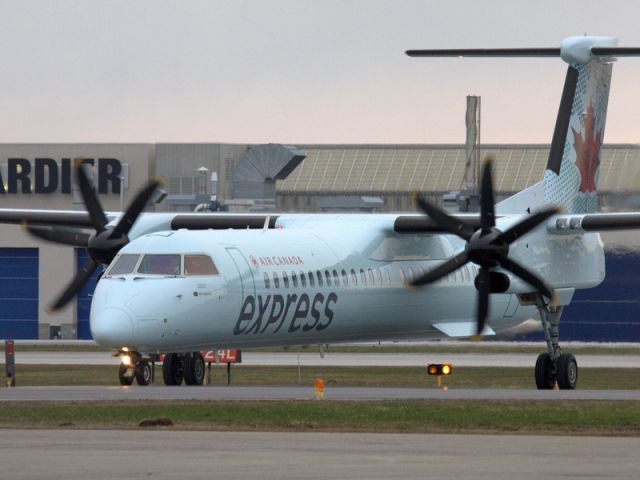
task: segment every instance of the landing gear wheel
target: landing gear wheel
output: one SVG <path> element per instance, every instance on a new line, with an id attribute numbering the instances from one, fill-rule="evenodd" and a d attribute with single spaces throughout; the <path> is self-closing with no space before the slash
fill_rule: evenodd
<path id="1" fill-rule="evenodd" d="M 537 359 L 535 369 L 535 379 L 537 387 L 539 390 L 552 389 L 555 387 L 556 379 L 556 374 L 553 362 L 549 353 L 541 353 Z"/>
<path id="2" fill-rule="evenodd" d="M 205 367 L 204 360 L 200 352 L 192 352 L 185 355 L 184 366 L 184 379 L 186 385 L 202 385 L 204 381 L 205 371 Z"/>
<path id="3" fill-rule="evenodd" d="M 576 388 L 578 377 L 578 367 L 577 362 L 573 354 L 569 353 L 564 353 L 559 356 L 557 367 L 557 375 L 558 385 L 560 389 L 565 390 L 565 389 L 572 390 Z"/>
<path id="4" fill-rule="evenodd" d="M 146 386 L 150 384 L 152 375 L 151 370 L 151 366 L 149 362 L 145 360 L 140 360 L 136 365 L 134 370 L 134 374 L 137 384 L 141 386 Z"/>
<path id="5" fill-rule="evenodd" d="M 129 371 L 130 367 L 126 365 L 119 365 L 118 375 L 120 384 L 124 386 L 129 386 L 133 384 L 134 377 Z"/>
<path id="6" fill-rule="evenodd" d="M 165 355 L 163 363 L 163 379 L 166 386 L 173 386 L 179 385 L 182 383 L 184 375 L 184 356 L 176 353 L 169 353 Z"/>

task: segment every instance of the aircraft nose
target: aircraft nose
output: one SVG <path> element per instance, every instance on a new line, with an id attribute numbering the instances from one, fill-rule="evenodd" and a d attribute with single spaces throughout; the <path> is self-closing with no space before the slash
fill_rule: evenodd
<path id="1" fill-rule="evenodd" d="M 134 327 L 132 319 L 128 313 L 118 308 L 112 307 L 108 307 L 98 311 L 96 314 L 91 316 L 90 323 L 90 327 L 93 338 L 98 344 L 111 347 L 118 348 L 131 344 L 133 337 L 133 329 Z"/>

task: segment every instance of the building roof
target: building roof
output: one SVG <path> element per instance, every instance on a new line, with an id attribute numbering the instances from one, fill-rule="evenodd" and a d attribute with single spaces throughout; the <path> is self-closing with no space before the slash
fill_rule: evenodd
<path id="1" fill-rule="evenodd" d="M 277 191 L 294 193 L 311 192 L 399 192 L 418 191 L 443 192 L 460 189 L 464 174 L 466 158 L 464 145 L 309 145 L 298 147 L 307 153 L 307 157 L 285 180 L 277 182 Z M 499 192 L 516 192 L 542 179 L 549 149 L 549 145 L 483 145 L 480 152 L 480 159 L 491 153 L 495 156 L 494 171 L 495 190 Z M 599 183 L 599 191 L 640 191 L 640 145 L 604 145 L 602 154 Z"/>

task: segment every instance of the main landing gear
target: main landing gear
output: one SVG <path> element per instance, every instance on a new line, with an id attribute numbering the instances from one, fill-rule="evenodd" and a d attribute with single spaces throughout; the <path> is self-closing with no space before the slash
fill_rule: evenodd
<path id="1" fill-rule="evenodd" d="M 574 355 L 570 353 L 562 353 L 559 344 L 559 321 L 563 310 L 563 306 L 553 307 L 544 303 L 542 296 L 538 295 L 536 299 L 536 305 L 540 314 L 544 333 L 549 353 L 541 353 L 537 359 L 535 369 L 535 380 L 538 389 L 554 389 L 557 385 L 560 390 L 572 390 L 576 388 L 578 377 L 578 366 Z"/>
<path id="2" fill-rule="evenodd" d="M 200 352 L 190 352 L 185 354 L 173 353 L 166 354 L 163 363 L 163 377 L 165 385 L 172 386 L 181 385 L 183 381 L 187 385 L 203 385 L 205 374 L 205 365 L 203 357 Z"/>

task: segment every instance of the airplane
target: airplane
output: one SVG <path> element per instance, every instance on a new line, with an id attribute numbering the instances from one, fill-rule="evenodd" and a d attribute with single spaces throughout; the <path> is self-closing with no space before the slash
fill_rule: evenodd
<path id="1" fill-rule="evenodd" d="M 55 311 L 70 302 L 97 267 L 104 265 L 91 302 L 90 329 L 96 343 L 114 349 L 120 358 L 119 383 L 148 385 L 151 375 L 149 359 L 163 352 L 163 378 L 166 385 L 202 385 L 205 365 L 200 351 L 215 348 L 242 348 L 408 339 L 465 338 L 499 334 L 535 316 L 540 317 L 548 350 L 539 355 L 534 369 L 537 389 L 576 389 L 579 368 L 574 355 L 559 348 L 559 323 L 564 308 L 570 305 L 575 290 L 597 286 L 605 279 L 604 249 L 599 231 L 640 228 L 639 213 L 596 213 L 598 168 L 605 123 L 612 64 L 616 57 L 640 55 L 640 48 L 619 48 L 614 37 L 579 36 L 565 39 L 559 48 L 407 50 L 411 57 L 450 56 L 560 56 L 568 66 L 547 164 L 540 182 L 494 205 L 491 160 L 482 167 L 480 214 L 451 214 L 415 195 L 421 214 L 306 214 L 142 213 L 160 182 L 152 179 L 123 213 L 104 213 L 85 165 L 77 167 L 77 181 L 88 212 L 0 209 L 0 223 L 23 223 L 29 233 L 45 240 L 87 249 L 91 258 L 50 307 Z"/>

